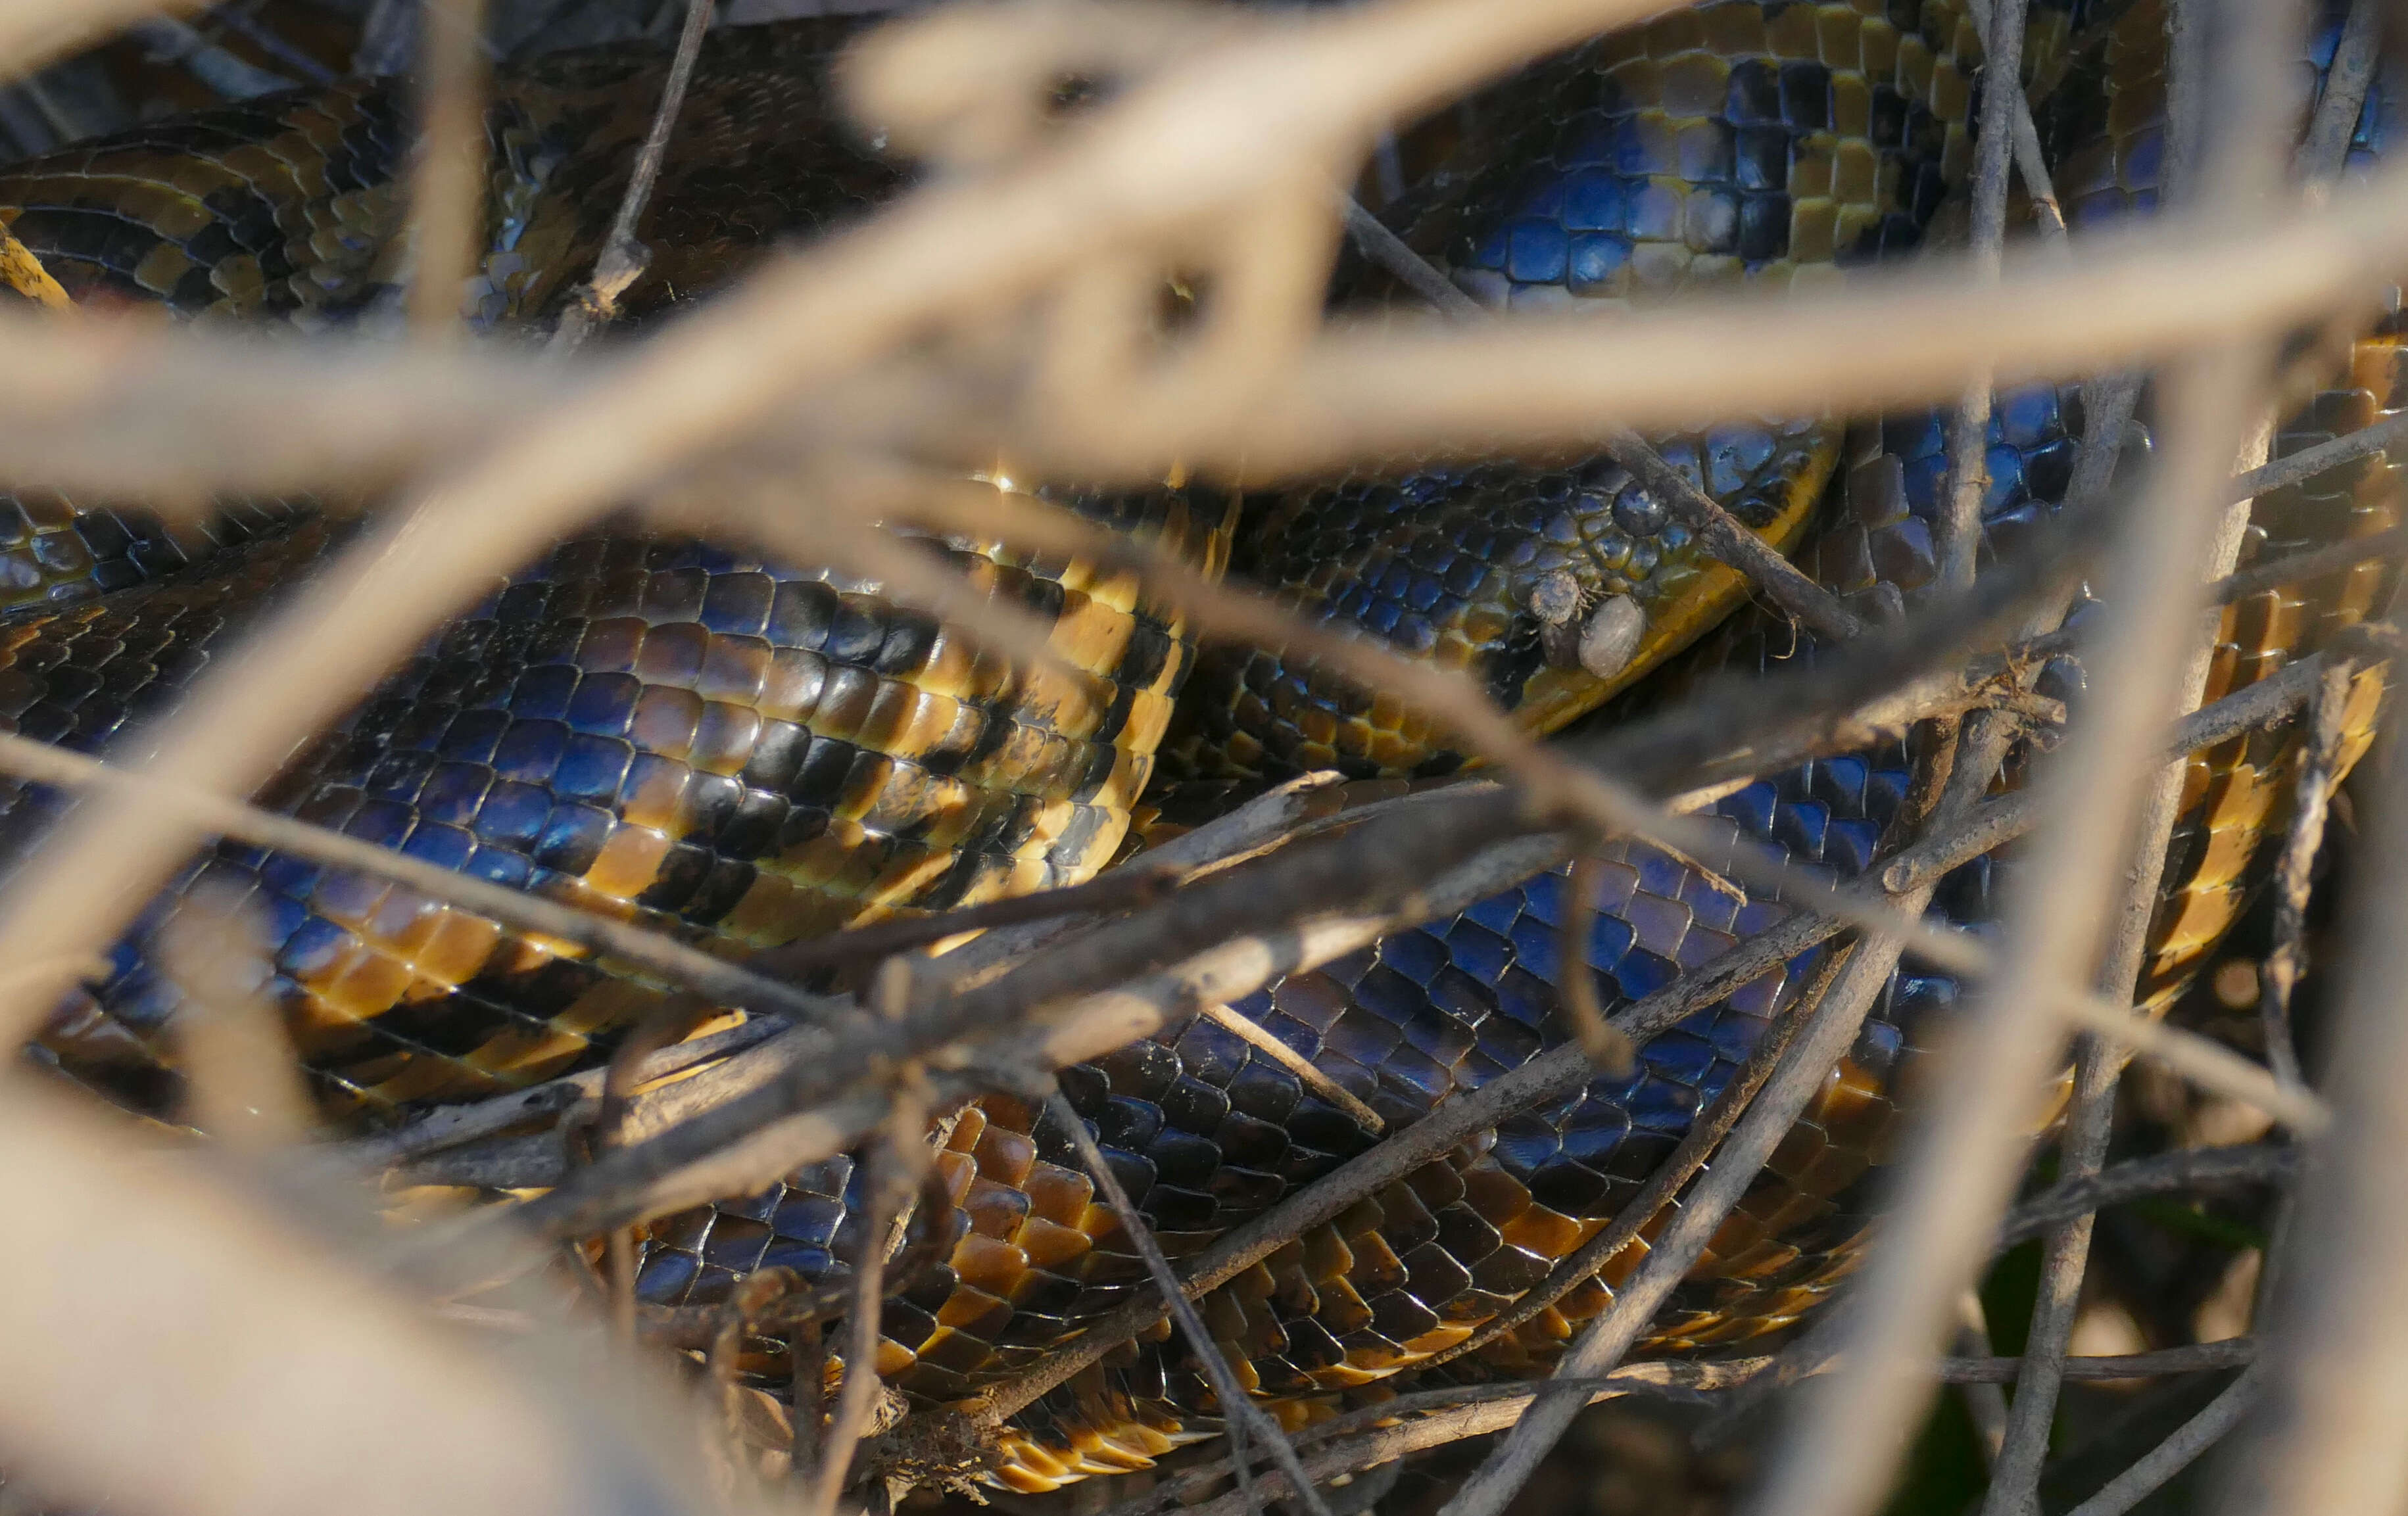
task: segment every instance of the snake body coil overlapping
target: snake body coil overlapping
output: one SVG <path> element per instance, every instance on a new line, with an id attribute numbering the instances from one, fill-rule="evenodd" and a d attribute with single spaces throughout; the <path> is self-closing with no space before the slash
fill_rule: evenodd
<path id="1" fill-rule="evenodd" d="M 1426 722 L 1273 649 L 1206 650 L 1128 574 L 964 538 L 941 548 L 980 587 L 1046 615 L 1074 676 L 1012 666 L 861 581 L 726 543 L 614 524 L 564 544 L 431 643 L 286 768 L 265 803 L 424 859 L 606 910 L 737 956 L 893 913 L 984 901 L 1089 877 L 1120 850 L 1134 809 L 1334 767 L 1356 776 L 1441 776 L 1462 763 Z M 1970 172 L 1979 37 L 1952 0 L 1715 0 L 1554 59 L 1491 93 L 1473 128 L 1384 214 L 1478 298 L 1514 308 L 1638 300 L 1727 279 L 1802 285 L 1915 249 Z M 1617 464 L 1407 467 L 1251 502 L 1196 482 L 1135 497 L 1050 492 L 1096 520 L 1283 589 L 1299 608 L 1466 670 L 1540 731 L 1586 713 L 1676 655 L 1725 664 L 1799 656 L 1799 636 L 1750 608 L 1740 581 Z M 1526 1115 L 1353 1208 L 1207 1298 L 1205 1317 L 1253 1390 L 1302 1421 L 1468 1340 L 1616 1213 L 1794 1001 L 1818 950 L 1646 1043 L 1635 1072 Z M 204 891 L 248 900 L 265 924 L 287 1024 L 332 1121 L 512 1089 L 599 1060 L 660 992 L 405 889 L 263 850 L 222 843 L 194 864 L 43 1039 L 58 1070 L 139 1109 L 174 1108 L 176 984 L 151 962 L 152 934 Z M 0 174 L 0 216 L 69 298 L 313 327 L 383 319 L 404 267 L 401 93 L 375 82 L 254 101 L 58 152 Z M 0 724 L 92 751 L 173 700 L 217 649 L 347 532 L 307 504 L 245 503 L 197 534 L 104 505 L 22 491 L 0 509 Z M 964 1110 L 939 1160 L 956 1207 L 952 1251 L 887 1302 L 881 1371 L 915 1400 L 953 1400 L 1037 1358 L 1133 1291 L 1142 1270 L 1062 1134 L 1000 1095 Z M 1567 1038 L 1555 996 L 1565 876 L 1555 872 L 1270 988 L 1235 1007 L 1397 1128 Z M 906 178 L 836 125 L 824 72 L 844 28 L 793 22 L 714 38 L 642 233 L 659 256 L 628 299 L 638 321 L 732 276 L 754 249 L 862 213 Z M 1377 1140 L 1275 1058 L 1203 1018 L 1062 1073 L 1063 1087 L 1173 1256 L 1191 1251 Z M 1855 1048 L 1653 1331 L 1658 1351 L 1732 1341 L 1795 1322 L 1842 1273 L 1892 1135 L 1903 1072 L 1957 991 L 1910 963 L 1896 975 Z M 1918 415 L 1851 429 L 1842 419 L 1747 420 L 1656 446 L 1741 519 L 1872 617 L 1926 598 L 1942 468 L 1941 422 Z M 505 79 L 494 112 L 491 238 L 468 307 L 483 326 L 542 326 L 590 266 L 658 90 L 659 58 L 611 49 L 539 62 Z M 2041 120 L 2077 228 L 2153 204 L 2163 98 L 2158 7 L 2035 6 L 2035 49 L 2065 44 Z M 993 1477 L 1025 1490 L 1136 1466 L 1220 1424 L 1193 1358 L 1170 1338 L 1129 1346 L 1028 1409 L 1004 1432 Z M 2239 912 L 2262 834 L 2280 818 L 2295 738 L 2276 730 L 2195 757 L 2143 994 L 2157 1008 Z M 710 1303 L 759 1267 L 840 1271 L 860 1185 L 842 1159 L 648 1229 L 638 1290 L 657 1304 Z M 1587 967 L 1609 1004 L 1637 998 L 1787 914 L 1779 900 L 1735 894 L 1698 862 L 1625 842 L 1608 848 Z M 1893 837 L 1910 772 L 1896 744 L 1756 781 L 1719 806 L 1734 830 L 1843 874 L 1863 872 Z M 2003 394 L 1992 425 L 1985 552 L 2007 558 L 2060 503 L 2083 423 L 2073 390 Z M 2231 608 L 2209 694 L 2259 679 L 2375 608 L 2388 580 L 2367 565 Z M 2396 470 L 2380 457 L 2261 498 L 2247 554 L 2268 556 L 2392 525 Z M 2402 404 L 2401 347 L 2386 323 L 2276 434 L 2281 453 L 2364 424 Z M 1441 1373 L 1529 1372 L 1608 1303 L 1643 1241 L 1546 1310 Z M 1570 578 L 1583 616 L 1620 617 L 1611 656 L 1560 657 L 1531 608 Z M 52 794 L 0 788 L 0 843 L 18 853 L 56 811 Z M 1952 876 L 1940 903 L 1960 921 L 1986 920 L 1998 863 Z M 2372 154 L 2392 97 L 2378 79 L 2352 150 Z"/>

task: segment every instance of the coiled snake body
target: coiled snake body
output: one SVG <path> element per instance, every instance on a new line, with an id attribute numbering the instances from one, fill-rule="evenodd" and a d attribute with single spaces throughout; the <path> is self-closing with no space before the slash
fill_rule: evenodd
<path id="1" fill-rule="evenodd" d="M 1126 574 L 962 538 L 942 548 L 983 587 L 1044 613 L 1076 677 L 1013 667 L 862 582 L 746 549 L 612 525 L 564 544 L 435 640 L 290 765 L 265 800 L 354 836 L 744 953 L 895 912 L 971 903 L 1085 878 L 1114 855 L 1141 796 L 1225 793 L 1309 770 L 1439 776 L 1460 763 L 1420 721 L 1269 648 L 1206 651 Z M 1715 1 L 1593 44 L 1495 91 L 1478 128 L 1385 213 L 1417 248 L 1491 304 L 1576 307 L 1734 279 L 1806 283 L 1915 247 L 1969 171 L 1978 35 L 1955 4 Z M 1197 484 L 1131 498 L 1056 494 L 1099 521 L 1284 588 L 1298 607 L 1468 670 L 1541 731 L 1592 709 L 1697 640 L 1742 601 L 1742 584 L 1616 464 L 1407 469 L 1246 503 Z M 1616 1213 L 1797 997 L 1811 953 L 1647 1043 L 1636 1072 L 1520 1117 L 1317 1228 L 1209 1298 L 1205 1316 L 1252 1389 L 1300 1420 L 1468 1340 Z M 239 894 L 265 922 L 292 1037 L 332 1119 L 483 1095 L 595 1062 L 658 992 L 394 885 L 226 843 L 196 860 L 43 1038 L 57 1069 L 137 1108 L 173 1108 L 177 985 L 150 962 L 150 937 L 204 887 Z M 0 174 L 0 216 L 68 298 L 310 326 L 382 319 L 405 262 L 397 93 L 366 83 L 250 102 L 57 152 Z M 20 491 L 0 511 L 0 722 L 91 751 L 166 704 L 275 589 L 303 574 L 345 528 L 300 504 L 247 503 L 196 533 L 98 503 Z M 1131 1292 L 1142 1272 L 1063 1135 L 1013 1097 L 966 1109 L 939 1160 L 956 1206 L 954 1247 L 886 1304 L 882 1371 L 917 1400 L 957 1399 L 1037 1357 Z M 1554 992 L 1565 876 L 1555 872 L 1268 989 L 1236 1008 L 1397 1127 L 1564 1039 Z M 714 38 L 642 234 L 660 255 L 628 300 L 638 320 L 725 279 L 750 250 L 861 212 L 904 177 L 831 123 L 824 71 L 842 29 L 797 22 Z M 1201 1018 L 1062 1073 L 1064 1089 L 1175 1256 L 1370 1146 L 1376 1136 L 1249 1042 Z M 1902 1068 L 1956 986 L 1906 965 L 1852 1051 L 1653 1331 L 1658 1351 L 1730 1341 L 1794 1322 L 1842 1272 L 1892 1127 Z M 1656 446 L 1743 521 L 1869 611 L 1920 597 L 1932 574 L 1941 425 L 1913 416 L 1851 431 L 1837 420 L 1743 421 Z M 658 88 L 656 57 L 610 49 L 538 62 L 508 79 L 493 115 L 492 236 L 468 305 L 482 324 L 542 324 L 591 265 Z M 2156 0 L 2035 8 L 2035 38 L 2082 37 L 2042 111 L 2071 220 L 2093 224 L 2154 201 L 2163 35 Z M 1004 1433 L 992 1477 L 1025 1490 L 1137 1466 L 1220 1423 L 1194 1362 L 1173 1338 L 1127 1347 L 1025 1410 Z M 2283 808 L 2294 739 L 2273 731 L 2195 757 L 2143 993 L 2159 1007 L 2240 909 L 2259 837 Z M 638 1287 L 652 1302 L 707 1303 L 765 1266 L 826 1276 L 851 1252 L 859 1185 L 843 1159 L 649 1228 Z M 1609 1004 L 1639 997 L 1786 914 L 1644 844 L 1609 848 L 1587 967 Z M 1870 865 L 1902 808 L 1908 763 L 1896 745 L 1757 781 L 1720 805 L 1734 828 L 1845 874 Z M 1985 551 L 2005 554 L 2059 502 L 2082 422 L 2071 390 L 2003 395 L 1992 429 Z M 2385 576 L 2372 565 L 2247 601 L 2228 613 L 2210 697 L 2262 677 L 2375 607 Z M 2261 498 L 2248 553 L 2267 556 L 2392 524 L 2395 469 L 2381 458 Z M 2282 452 L 2367 423 L 2400 404 L 2400 346 L 2386 323 L 2277 436 Z M 1609 1302 L 1645 1245 L 1444 1373 L 1528 1372 Z M 1788 655 L 1797 639 L 1750 609 L 1686 656 L 1724 662 Z M 1595 638 L 1585 658 L 1552 648 L 1532 607 L 1569 576 Z M 20 852 L 56 801 L 14 782 L 0 790 L 0 844 Z M 1996 863 L 1952 876 L 1941 903 L 1962 921 L 1986 918 Z M 2374 152 L 2390 96 L 2377 81 L 2354 150 Z"/>

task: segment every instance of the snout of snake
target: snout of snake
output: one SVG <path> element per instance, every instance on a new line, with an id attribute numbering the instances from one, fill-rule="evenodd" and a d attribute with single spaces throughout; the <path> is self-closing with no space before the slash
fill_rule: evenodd
<path id="1" fill-rule="evenodd" d="M 855 923 L 1079 881 L 1116 854 L 1139 813 L 1187 819 L 1297 772 L 1435 779 L 1463 765 L 1421 715 L 1273 648 L 1209 648 L 1125 573 L 964 536 L 928 545 L 985 592 L 1044 615 L 1073 674 L 1016 668 L 863 582 L 748 549 L 607 523 L 563 544 L 437 636 L 288 767 L 262 800 L 308 821 L 742 955 Z M 1914 250 L 1967 177 L 1979 37 L 1954 0 L 1873 6 L 1715 0 L 1546 62 L 1480 100 L 1383 216 L 1475 297 L 1510 309 L 1637 302 L 1731 279 L 1805 287 Z M 1537 731 L 1664 688 L 1674 670 L 1815 657 L 1622 467 L 1603 458 L 1547 465 L 1412 461 L 1246 500 L 1200 483 L 1129 495 L 1049 488 L 1044 501 L 1279 590 L 1297 609 L 1470 674 Z M 662 991 L 405 888 L 229 842 L 196 858 L 43 1037 L 57 1071 L 137 1109 L 176 1109 L 178 985 L 153 963 L 151 938 L 197 899 L 244 901 L 274 963 L 273 991 L 330 1123 L 374 1123 L 594 1065 Z M 1797 999 L 1811 952 L 1649 1042 L 1635 1072 L 1519 1117 L 1295 1241 L 1208 1300 L 1205 1316 L 1250 1389 L 1300 1423 L 1467 1341 L 1609 1222 Z M 0 216 L 64 298 L 313 328 L 391 320 L 403 223 L 401 95 L 365 81 L 249 102 L 52 153 L 0 173 Z M 1585 971 L 1609 1005 L 1641 996 L 1788 913 L 1662 851 L 1609 846 L 1585 964 L 1558 961 L 1566 878 L 1554 873 L 1254 994 L 1233 1008 L 1396 1128 L 1565 1039 L 1555 985 Z M 194 529 L 110 504 L 20 490 L 0 508 L 0 723 L 90 752 L 178 700 L 199 666 L 347 535 L 308 501 L 245 503 Z M 916 1401 L 957 1399 L 1032 1362 L 1137 1289 L 1142 1269 L 1062 1133 L 1013 1097 L 963 1109 L 941 1138 L 952 1244 L 885 1305 L 880 1370 Z M 838 122 L 826 69 L 847 29 L 816 21 L 728 30 L 711 41 L 641 235 L 660 256 L 627 301 L 638 324 L 732 276 L 768 238 L 836 228 L 909 183 Z M 1261 1048 L 1199 1019 L 1062 1073 L 1062 1086 L 1170 1254 L 1189 1252 L 1377 1140 Z M 1958 988 L 1910 963 L 1896 975 L 1855 1048 L 1653 1333 L 1656 1352 L 1735 1340 L 1793 1323 L 1844 1272 L 1914 1051 Z M 1835 592 L 1867 605 L 1926 594 L 1942 460 L 1936 418 L 1746 420 L 1653 442 L 1695 482 Z M 543 59 L 504 79 L 493 114 L 489 242 L 467 313 L 485 327 L 542 326 L 592 263 L 659 88 L 660 58 L 621 48 Z M 2069 210 L 2085 226 L 2149 206 L 2163 102 L 2159 2 L 2035 4 L 2032 52 L 2061 81 L 2040 109 Z M 1220 1425 L 1188 1351 L 1168 1338 L 1128 1346 L 1014 1419 L 990 1477 L 1025 1491 L 1139 1466 Z M 711 1303 L 764 1266 L 840 1278 L 855 1248 L 860 1180 L 843 1159 L 647 1229 L 638 1289 L 660 1304 Z M 2278 731 L 2196 758 L 2143 994 L 2160 1007 L 2238 912 L 2296 744 Z M 1729 827 L 1845 874 L 1869 866 L 1899 821 L 1909 765 L 1895 744 L 1763 779 L 1721 805 Z M 1984 551 L 2008 555 L 2060 503 L 2084 422 L 2072 390 L 2002 394 L 1991 433 Z M 2212 694 L 2261 677 L 2381 604 L 2385 575 L 2370 566 L 2258 598 L 2228 614 Z M 2386 529 L 2397 516 L 2395 468 L 2382 459 L 2260 500 L 2253 555 Z M 2282 451 L 2370 422 L 2401 404 L 2397 327 L 2386 322 L 2279 432 Z M 1533 1319 L 1438 1373 L 1531 1373 L 1611 1300 L 1644 1241 Z M 0 786 L 0 850 L 21 855 L 56 810 L 55 795 Z M 1985 859 L 1951 877 L 1942 905 L 1978 921 L 2007 865 Z M 1377 273 L 1346 264 L 1337 299 L 1389 299 Z M 2391 96 L 2382 79 L 2355 149 L 2372 155 Z"/>

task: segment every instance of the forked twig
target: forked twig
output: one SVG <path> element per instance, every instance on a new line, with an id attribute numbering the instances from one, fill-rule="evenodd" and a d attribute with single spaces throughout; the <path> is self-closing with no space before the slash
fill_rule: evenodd
<path id="1" fill-rule="evenodd" d="M 2292 994 L 2305 965 L 2306 911 L 2313 884 L 2313 865 L 2321 847 L 2344 737 L 2344 722 L 2358 670 L 2344 658 L 2326 667 L 2312 706 L 2307 737 L 2300 751 L 2291 821 L 2278 859 L 2273 885 L 2275 910 L 2272 947 L 2260 965 L 2260 1017 L 2269 1065 L 2277 1078 L 2297 1085 L 2305 1082 L 2291 1025 Z"/>
<path id="2" fill-rule="evenodd" d="M 660 100 L 635 163 L 593 274 L 566 307 L 548 346 L 552 354 L 563 355 L 575 351 L 595 329 L 608 325 L 616 316 L 618 300 L 650 265 L 651 252 L 637 239 L 636 231 L 652 194 L 704 39 L 716 7 L 716 0 L 686 0 L 686 15 L 664 81 Z"/>

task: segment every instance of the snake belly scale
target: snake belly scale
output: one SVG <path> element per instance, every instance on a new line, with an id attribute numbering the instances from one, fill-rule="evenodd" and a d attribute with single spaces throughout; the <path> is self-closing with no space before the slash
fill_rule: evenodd
<path id="1" fill-rule="evenodd" d="M 1192 807 L 1311 768 L 1432 778 L 1462 765 L 1428 723 L 1274 648 L 1205 649 L 1129 575 L 962 537 L 930 545 L 982 590 L 1046 616 L 1068 671 L 1021 669 L 841 573 L 614 520 L 510 577 L 294 761 L 264 803 L 419 856 L 660 928 L 735 957 L 861 922 L 1078 881 L 1115 855 L 1140 804 Z M 1807 285 L 1912 250 L 1967 173 L 1979 42 L 1954 3 L 1715 0 L 1546 62 L 1490 93 L 1474 125 L 1384 214 L 1477 298 L 1512 308 L 1630 302 L 1724 280 Z M 1554 730 L 1675 660 L 1766 663 L 1815 651 L 1743 605 L 1742 586 L 1613 463 L 1538 465 L 1415 463 L 1252 501 L 1197 482 L 1128 496 L 1052 489 L 1049 499 L 1478 678 L 1535 730 Z M 57 1071 L 137 1109 L 174 1110 L 178 988 L 151 961 L 151 935 L 193 901 L 247 901 L 268 942 L 277 998 L 330 1120 L 358 1122 L 511 1088 L 598 1061 L 661 988 L 403 889 L 260 850 L 222 844 L 195 861 L 44 1035 Z M 1798 996 L 1812 953 L 1649 1042 L 1634 1073 L 1521 1117 L 1313 1230 L 1204 1303 L 1247 1387 L 1297 1423 L 1384 1386 L 1479 1330 L 1608 1222 Z M 0 219 L 69 300 L 315 328 L 389 320 L 407 264 L 398 94 L 360 82 L 168 121 L 0 171 Z M 1557 962 L 1565 877 L 1553 873 L 1269 989 L 1236 1007 L 1396 1127 L 1563 1040 L 1554 984 L 1590 971 L 1609 1003 L 1638 997 L 1788 913 L 1780 900 L 1734 894 L 1696 862 L 1621 842 L 1609 847 L 1586 965 Z M 93 752 L 174 701 L 217 648 L 347 536 L 346 521 L 308 501 L 252 502 L 174 529 L 129 506 L 20 490 L 0 506 L 0 724 Z M 943 1139 L 953 1246 L 887 1302 L 880 1370 L 917 1401 L 956 1399 L 1038 1358 L 1136 1289 L 1142 1270 L 1062 1134 L 1001 1095 L 967 1108 Z M 714 36 L 642 235 L 661 255 L 628 301 L 638 323 L 733 276 L 755 249 L 859 215 L 909 179 L 836 124 L 825 72 L 846 27 L 790 22 Z M 1376 1140 L 1259 1049 L 1200 1019 L 1062 1073 L 1063 1088 L 1173 1256 L 1193 1250 Z M 1853 1051 L 1654 1332 L 1657 1352 L 1730 1341 L 1793 1323 L 1844 1272 L 1915 1045 L 1957 986 L 1906 965 Z M 1762 417 L 1656 443 L 1697 482 L 1836 592 L 1873 608 L 1923 596 L 1938 499 L 1939 422 L 1898 416 L 1878 426 Z M 503 79 L 494 112 L 490 241 L 466 306 L 487 327 L 541 326 L 590 265 L 659 86 L 656 55 L 616 48 L 539 61 Z M 2157 0 L 2110 7 L 2036 5 L 2035 32 L 2088 38 L 2042 112 L 2078 224 L 2147 208 L 2163 103 Z M 1209 1388 L 1177 1341 L 1134 1343 L 1032 1406 L 1005 1429 L 988 1477 L 1026 1491 L 1138 1466 L 1221 1425 Z M 839 1159 L 647 1229 L 638 1288 L 661 1304 L 710 1303 L 762 1266 L 840 1272 L 860 1200 L 852 1164 Z M 2160 1004 L 2239 911 L 2297 745 L 2277 730 L 2195 758 L 2146 990 Z M 1760 780 L 1722 804 L 1729 828 L 1845 874 L 1870 866 L 1901 812 L 1908 765 L 1895 745 Z M 1985 551 L 2009 556 L 2061 499 L 2080 408 L 2054 388 L 2003 396 L 1993 424 Z M 2260 678 L 2381 605 L 2388 579 L 2372 565 L 2232 608 L 2212 694 Z M 2380 457 L 2259 501 L 2252 554 L 2384 530 L 2396 519 L 2396 469 Z M 2278 432 L 2287 452 L 2401 405 L 2397 325 L 2385 323 Z M 1612 1298 L 1644 1240 L 1554 1307 L 1442 1374 L 1529 1373 Z M 1560 656 L 1535 609 L 1550 593 L 1639 619 L 1611 667 Z M 0 856 L 20 855 L 57 811 L 54 794 L 0 784 Z M 1942 904 L 1980 921 L 2006 863 L 1985 859 L 1951 879 Z M 2392 99 L 2387 78 L 2371 94 L 2354 150 L 2372 154 Z"/>

